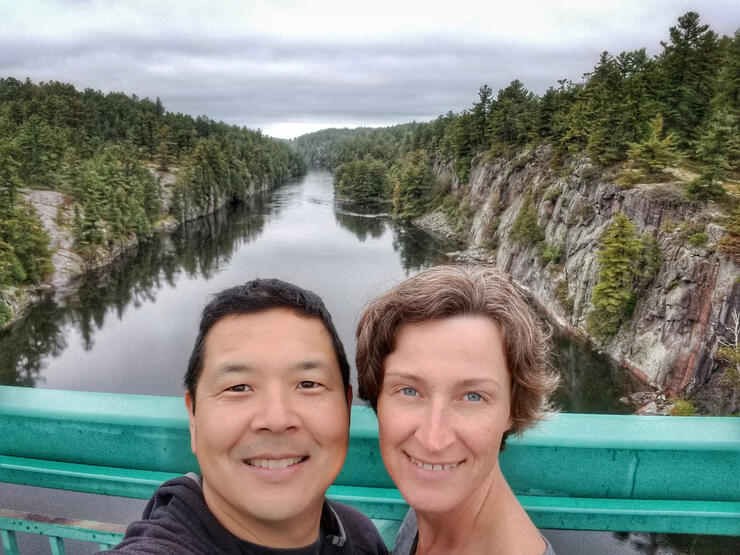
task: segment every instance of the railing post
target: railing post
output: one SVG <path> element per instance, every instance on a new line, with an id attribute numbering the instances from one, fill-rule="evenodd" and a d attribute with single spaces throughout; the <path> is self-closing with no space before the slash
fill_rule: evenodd
<path id="1" fill-rule="evenodd" d="M 65 555 L 66 553 L 63 539 L 59 537 L 53 536 L 49 536 L 49 541 L 52 555 Z"/>
<path id="2" fill-rule="evenodd" d="M 14 531 L 10 530 L 0 530 L 0 536 L 2 536 L 2 542 L 6 555 L 20 555 L 16 537 Z"/>

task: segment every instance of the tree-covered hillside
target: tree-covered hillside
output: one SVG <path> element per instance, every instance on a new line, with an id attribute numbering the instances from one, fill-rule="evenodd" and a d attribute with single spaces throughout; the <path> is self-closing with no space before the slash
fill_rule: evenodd
<path id="1" fill-rule="evenodd" d="M 303 161 L 286 143 L 263 136 L 260 132 L 216 122 L 202 116 L 195 118 L 184 114 L 167 112 L 159 99 L 153 101 L 119 93 L 106 94 L 90 89 L 78 91 L 72 85 L 56 82 L 34 84 L 12 78 L 0 78 L 0 291 L 9 286 L 38 283 L 50 270 L 49 240 L 33 210 L 23 198 L 23 189 L 46 189 L 62 192 L 70 199 L 74 216 L 70 222 L 77 252 L 84 255 L 134 236 L 148 236 L 157 220 L 170 217 L 180 221 L 213 205 L 215 200 L 238 200 L 256 186 L 272 186 L 304 171 Z M 153 169 L 176 172 L 168 213 L 162 209 L 160 186 Z M 8 309 L 0 299 L 0 323 L 7 317 Z"/>
<path id="2" fill-rule="evenodd" d="M 445 185 L 428 182 L 420 187 L 417 177 L 436 163 L 452 164 L 460 182 L 466 183 L 474 156 L 484 153 L 491 157 L 513 154 L 522 149 L 545 142 L 555 145 L 561 160 L 571 154 L 585 154 L 602 167 L 620 166 L 622 184 L 668 179 L 662 170 L 671 165 L 686 165 L 700 176 L 687 184 L 687 195 L 702 201 L 726 197 L 725 179 L 740 169 L 740 30 L 732 37 L 720 37 L 700 21 L 698 13 L 688 12 L 672 27 L 659 55 L 650 58 L 644 48 L 614 55 L 604 51 L 591 72 L 584 75 L 582 84 L 562 79 L 539 97 L 526 89 L 518 79 L 496 93 L 486 85 L 481 87 L 471 108 L 457 114 L 450 112 L 428 123 L 414 123 L 381 129 L 324 130 L 297 138 L 295 144 L 307 162 L 338 170 L 351 161 L 363 160 L 366 173 L 375 172 L 373 179 L 357 179 L 359 166 L 337 173 L 337 188 L 349 196 L 355 187 L 360 197 L 366 196 L 366 183 L 378 180 L 376 162 L 383 163 L 390 186 L 383 188 L 385 199 L 393 201 L 396 215 L 416 216 L 419 206 L 445 202 Z"/>

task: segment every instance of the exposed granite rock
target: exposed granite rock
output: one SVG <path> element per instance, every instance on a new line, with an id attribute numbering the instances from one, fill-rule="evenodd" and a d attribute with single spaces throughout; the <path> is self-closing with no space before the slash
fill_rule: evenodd
<path id="1" fill-rule="evenodd" d="M 42 190 L 31 190 L 27 192 L 27 197 L 38 213 L 42 224 L 50 237 L 50 249 L 52 253 L 52 264 L 55 270 L 48 283 L 56 290 L 63 289 L 74 277 L 83 273 L 87 268 L 86 262 L 76 253 L 72 250 L 73 240 L 70 230 L 73 215 L 70 201 L 59 192 Z"/>
<path id="2" fill-rule="evenodd" d="M 442 211 L 436 211 L 424 215 L 411 221 L 413 224 L 426 230 L 448 238 L 456 238 L 457 234 L 449 224 L 446 217 Z"/>
<path id="3" fill-rule="evenodd" d="M 655 237 L 661 247 L 663 262 L 657 274 L 641 293 L 632 317 L 609 342 L 601 346 L 606 353 L 645 382 L 673 396 L 687 393 L 694 394 L 711 381 L 722 365 L 716 358 L 718 341 L 733 309 L 740 311 L 740 269 L 715 246 L 725 233 L 716 211 L 687 200 L 679 183 L 647 184 L 625 189 L 614 183 L 614 177 L 595 169 L 587 158 L 571 160 L 556 171 L 551 167 L 552 149 L 545 145 L 512 159 L 474 159 L 467 186 L 460 185 L 447 166 L 436 167 L 437 172 L 448 172 L 443 178 L 454 180 L 452 190 L 467 196 L 475 211 L 471 227 L 459 236 L 471 247 L 467 251 L 453 254 L 455 258 L 472 261 L 490 261 L 510 273 L 561 326 L 586 336 L 586 316 L 591 309 L 590 298 L 598 277 L 598 240 L 616 212 L 625 213 L 637 226 L 640 233 L 647 233 Z M 547 244 L 563 246 L 563 258 L 560 264 L 542 264 L 535 246 L 524 246 L 511 240 L 509 234 L 527 192 L 532 193 Z M 679 229 L 680 224 L 708 220 L 705 232 L 709 238 L 706 245 L 695 247 L 690 245 Z M 437 232 L 444 227 L 437 212 L 418 219 L 414 223 Z M 563 296 L 557 294 L 558 284 L 563 281 L 572 310 L 563 305 Z M 736 402 L 725 408 L 730 413 L 739 409 Z"/>

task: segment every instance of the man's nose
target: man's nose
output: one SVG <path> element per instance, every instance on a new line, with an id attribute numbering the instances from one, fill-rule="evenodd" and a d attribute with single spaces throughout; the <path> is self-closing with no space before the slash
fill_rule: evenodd
<path id="1" fill-rule="evenodd" d="M 261 392 L 259 396 L 259 404 L 256 408 L 256 412 L 252 420 L 252 428 L 256 431 L 267 431 L 275 433 L 279 433 L 296 429 L 300 426 L 300 420 L 295 406 L 290 397 L 290 392 L 281 387 L 270 387 Z"/>
<path id="2" fill-rule="evenodd" d="M 455 436 L 450 417 L 450 409 L 447 403 L 443 400 L 431 400 L 428 406 L 423 419 L 420 423 L 416 431 L 415 435 L 417 439 L 428 452 L 440 452 L 450 446 L 454 441 Z"/>

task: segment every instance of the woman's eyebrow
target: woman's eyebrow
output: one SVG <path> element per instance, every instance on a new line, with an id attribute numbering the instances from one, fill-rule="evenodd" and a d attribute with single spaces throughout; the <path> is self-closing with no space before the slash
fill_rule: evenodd
<path id="1" fill-rule="evenodd" d="M 504 389 L 503 385 L 499 381 L 492 378 L 470 378 L 460 382 L 460 385 L 464 387 L 477 387 L 487 385 L 492 385 L 502 390 Z"/>
<path id="2" fill-rule="evenodd" d="M 421 383 L 427 383 L 427 381 L 422 377 L 418 375 L 405 372 L 401 371 L 386 371 L 384 375 L 384 379 L 393 378 L 407 381 L 411 381 Z"/>
<path id="3" fill-rule="evenodd" d="M 456 383 L 455 386 L 466 388 L 474 388 L 489 385 L 501 390 L 505 389 L 501 383 L 493 378 L 483 377 L 478 378 L 469 378 Z M 386 380 L 390 378 L 400 380 L 407 381 L 415 383 L 428 384 L 428 382 L 424 377 L 401 371 L 387 371 L 384 376 Z"/>

